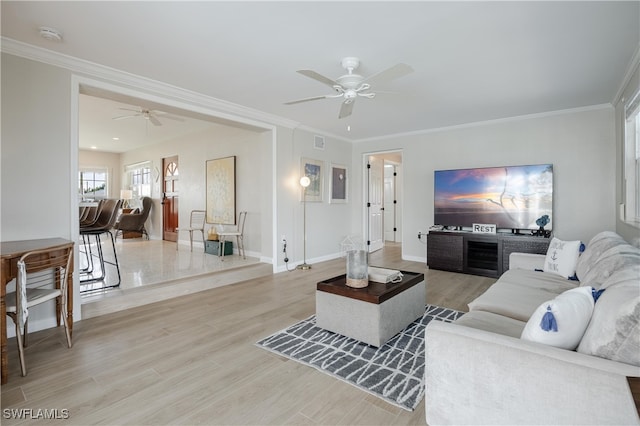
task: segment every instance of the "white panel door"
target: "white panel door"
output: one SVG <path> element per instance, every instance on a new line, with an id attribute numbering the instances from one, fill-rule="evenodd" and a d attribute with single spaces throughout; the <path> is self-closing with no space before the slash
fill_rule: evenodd
<path id="1" fill-rule="evenodd" d="M 385 164 L 384 169 L 384 240 L 395 242 L 396 240 L 396 207 L 395 203 L 396 199 L 396 181 L 395 177 L 396 173 L 396 169 L 394 165 L 390 164 Z"/>
<path id="2" fill-rule="evenodd" d="M 369 162 L 370 166 L 369 171 L 369 242 L 370 240 L 369 251 L 372 252 L 381 249 L 384 245 L 383 231 L 384 223 L 383 217 L 384 187 L 383 161 L 375 156 L 369 156 Z"/>

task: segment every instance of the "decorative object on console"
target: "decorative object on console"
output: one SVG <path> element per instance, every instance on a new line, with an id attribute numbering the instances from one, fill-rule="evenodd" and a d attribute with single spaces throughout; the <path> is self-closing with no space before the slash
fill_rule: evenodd
<path id="1" fill-rule="evenodd" d="M 552 216 L 553 168 L 552 164 L 533 165 L 466 169 L 450 170 L 435 170 L 434 175 L 434 223 L 442 226 L 471 227 L 473 223 L 484 223 L 495 224 L 498 229 L 518 229 L 539 230 L 535 220 L 546 214 L 550 221 L 544 225 L 550 225 Z"/>
<path id="2" fill-rule="evenodd" d="M 573 278 L 576 272 L 576 267 L 582 244 L 580 240 L 574 241 L 564 241 L 554 237 L 549 245 L 546 256 L 543 271 L 553 273 L 569 279 Z"/>
<path id="3" fill-rule="evenodd" d="M 547 238 L 551 235 L 551 231 L 545 230 L 544 227 L 549 223 L 550 219 L 548 215 L 544 215 L 542 216 L 536 220 L 536 224 L 540 227 L 537 231 L 532 232 L 533 235 L 542 236 Z"/>

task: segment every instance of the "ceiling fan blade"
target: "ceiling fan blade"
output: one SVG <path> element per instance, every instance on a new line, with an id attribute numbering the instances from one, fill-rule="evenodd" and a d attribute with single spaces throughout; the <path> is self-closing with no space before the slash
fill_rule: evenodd
<path id="1" fill-rule="evenodd" d="M 298 70 L 297 72 L 308 77 L 327 85 L 333 88 L 335 86 L 340 84 L 337 82 L 314 71 L 310 70 Z"/>
<path id="2" fill-rule="evenodd" d="M 156 126 L 161 126 L 162 124 L 156 117 L 152 115 L 148 115 L 148 118 L 150 122 Z"/>
<path id="3" fill-rule="evenodd" d="M 352 113 L 353 108 L 355 101 L 353 100 L 348 100 L 344 102 L 343 102 L 341 106 L 338 118 L 341 119 L 350 116 Z"/>
<path id="4" fill-rule="evenodd" d="M 142 109 L 140 108 L 130 108 L 120 107 L 117 109 L 128 111 L 132 111 L 137 113 L 141 113 Z"/>
<path id="5" fill-rule="evenodd" d="M 136 114 L 132 115 L 127 115 L 114 117 L 111 119 L 116 120 L 120 120 L 125 119 L 132 118 L 142 115 L 140 114 Z"/>
<path id="6" fill-rule="evenodd" d="M 164 119 L 169 119 L 177 121 L 184 122 L 185 120 L 185 119 L 181 117 L 163 113 L 157 115 Z"/>
<path id="7" fill-rule="evenodd" d="M 283 103 L 286 105 L 290 105 L 311 101 L 318 100 L 335 97 L 337 96 L 329 95 L 325 95 L 323 96 L 318 96 L 307 98 L 291 101 Z"/>
<path id="8" fill-rule="evenodd" d="M 413 72 L 413 68 L 408 65 L 403 63 L 399 63 L 392 67 L 382 71 L 367 78 L 362 83 L 368 83 L 372 86 L 383 83 L 388 82 L 411 73 Z"/>

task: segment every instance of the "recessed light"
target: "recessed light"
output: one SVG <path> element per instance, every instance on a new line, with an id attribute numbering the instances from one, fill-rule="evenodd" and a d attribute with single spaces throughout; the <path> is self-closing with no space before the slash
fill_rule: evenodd
<path id="1" fill-rule="evenodd" d="M 351 131 L 351 127 L 349 124 L 347 127 L 347 131 L 350 132 Z"/>
<path id="2" fill-rule="evenodd" d="M 53 41 L 59 42 L 63 39 L 61 34 L 57 29 L 43 26 L 39 28 L 39 32 L 40 36 L 48 40 Z"/>
<path id="3" fill-rule="evenodd" d="M 117 141 L 121 139 L 118 137 L 113 137 L 112 140 Z"/>
<path id="4" fill-rule="evenodd" d="M 94 150 L 97 149 L 97 148 L 98 147 L 94 146 L 89 147 Z"/>

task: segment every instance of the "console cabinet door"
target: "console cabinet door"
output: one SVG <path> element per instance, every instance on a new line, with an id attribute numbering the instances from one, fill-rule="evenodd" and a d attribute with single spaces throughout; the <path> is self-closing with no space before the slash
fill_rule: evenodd
<path id="1" fill-rule="evenodd" d="M 462 235 L 448 234 L 441 234 L 429 233 L 427 236 L 427 264 L 430 269 L 435 269 L 458 272 L 464 271 L 464 260 L 463 256 L 464 250 L 464 239 Z"/>
<path id="2" fill-rule="evenodd" d="M 502 260 L 503 264 L 503 272 L 506 272 L 509 268 L 509 255 L 514 252 L 537 254 L 546 254 L 550 242 L 550 238 L 532 237 L 505 237 L 502 242 L 503 252 Z"/>

